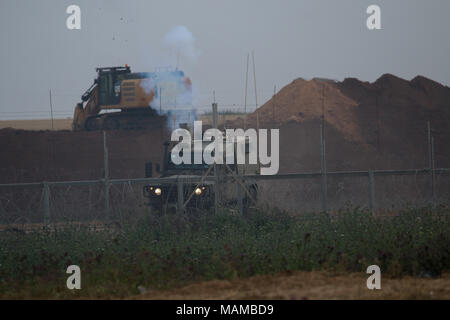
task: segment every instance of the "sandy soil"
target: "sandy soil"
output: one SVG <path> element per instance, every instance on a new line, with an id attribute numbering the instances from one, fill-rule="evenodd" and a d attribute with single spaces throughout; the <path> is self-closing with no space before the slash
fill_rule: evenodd
<path id="1" fill-rule="evenodd" d="M 271 276 L 257 276 L 247 279 L 238 279 L 230 281 L 224 280 L 216 280 L 189 285 L 178 289 L 163 291 L 149 291 L 132 298 L 137 299 L 219 299 L 286 299 L 290 300 L 313 299 L 450 299 L 450 275 L 448 274 L 436 279 L 407 277 L 400 279 L 392 279 L 382 276 L 380 290 L 369 290 L 366 286 L 367 274 L 334 275 L 323 272 L 292 272 L 294 273 Z"/>
<path id="2" fill-rule="evenodd" d="M 226 127 L 228 123 L 229 125 L 231 121 L 234 121 L 243 116 L 242 114 L 219 114 L 218 117 L 218 126 L 221 127 L 225 124 Z M 197 119 L 202 121 L 204 126 L 211 125 L 212 125 L 212 116 L 208 114 L 209 115 L 200 115 Z"/>
<path id="3" fill-rule="evenodd" d="M 52 123 L 50 119 L 41 119 L 37 120 L 36 119 L 32 120 L 0 120 L 0 128 L 10 128 L 28 130 L 52 130 Z M 71 118 L 67 119 L 53 119 L 53 126 L 54 130 L 71 130 L 72 126 L 72 119 Z"/>

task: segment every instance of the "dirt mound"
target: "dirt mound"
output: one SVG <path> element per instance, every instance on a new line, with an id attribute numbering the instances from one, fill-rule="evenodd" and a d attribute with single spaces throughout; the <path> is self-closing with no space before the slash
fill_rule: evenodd
<path id="1" fill-rule="evenodd" d="M 336 127 L 339 127 L 346 135 L 350 140 L 360 140 L 361 136 L 357 124 L 357 120 L 355 112 L 358 104 L 355 100 L 343 94 L 339 89 L 334 82 L 315 79 L 309 81 L 301 79 L 296 79 L 290 84 L 279 91 L 272 99 L 267 102 L 251 115 L 247 119 L 250 124 L 256 123 L 256 117 L 259 116 L 260 125 L 264 127 L 274 123 L 279 125 L 288 122 L 295 122 L 300 123 L 322 119 L 323 113 L 325 113 L 325 120 Z"/>
<path id="2" fill-rule="evenodd" d="M 281 141 L 279 145 L 290 145 L 289 151 L 292 162 L 281 167 L 287 171 L 296 166 L 292 161 L 303 159 L 308 152 L 300 144 L 312 144 L 308 139 L 313 138 L 315 146 L 319 144 L 318 126 L 324 122 L 328 153 L 326 158 L 333 164 L 341 164 L 350 160 L 350 166 L 336 165 L 336 169 L 427 167 L 427 121 L 430 121 L 435 142 L 436 158 L 436 166 L 450 166 L 450 130 L 448 126 L 450 119 L 450 88 L 419 75 L 410 81 L 386 73 L 373 83 L 361 81 L 355 78 L 347 78 L 341 82 L 316 78 L 308 81 L 299 78 L 283 88 L 271 99 L 247 117 L 247 127 L 256 127 L 258 118 L 260 128 L 280 128 Z M 314 137 L 303 139 L 304 135 L 299 133 L 307 130 L 314 131 Z M 245 124 L 242 116 L 230 125 L 238 127 Z M 314 167 L 317 162 L 309 160 L 305 167 Z M 319 148 L 313 147 L 309 152 L 318 153 Z M 281 133 L 290 131 L 289 135 Z"/>

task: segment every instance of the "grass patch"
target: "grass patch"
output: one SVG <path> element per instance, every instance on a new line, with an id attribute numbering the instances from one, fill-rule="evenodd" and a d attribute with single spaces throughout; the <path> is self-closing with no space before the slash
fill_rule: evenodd
<path id="1" fill-rule="evenodd" d="M 100 231 L 93 231 L 86 228 L 59 228 L 54 230 L 36 231 L 25 234 L 6 232 L 0 233 L 0 298 L 68 298 L 85 297 L 100 298 L 125 297 L 139 293 L 138 287 L 153 289 L 175 288 L 193 282 L 215 279 L 229 279 L 297 270 L 328 270 L 336 272 L 365 272 L 368 265 L 379 264 L 383 273 L 393 276 L 429 274 L 438 275 L 450 269 L 450 220 L 449 209 L 445 207 L 429 207 L 401 211 L 397 217 L 374 218 L 367 211 L 358 209 L 346 210 L 332 216 L 324 214 L 296 217 L 282 213 L 254 212 L 245 217 L 227 214 L 217 215 L 206 213 L 184 216 L 169 215 L 163 216 L 151 215 L 132 223 L 122 223 L 120 228 Z M 67 290 L 66 285 L 66 267 L 72 264 L 80 265 L 83 290 Z"/>

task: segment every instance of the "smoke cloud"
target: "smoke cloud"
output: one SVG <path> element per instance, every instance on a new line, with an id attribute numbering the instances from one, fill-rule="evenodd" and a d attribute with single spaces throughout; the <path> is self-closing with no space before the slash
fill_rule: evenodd
<path id="1" fill-rule="evenodd" d="M 150 102 L 150 106 L 161 114 L 168 116 L 168 124 L 169 128 L 174 129 L 178 127 L 180 123 L 185 123 L 192 124 L 197 118 L 193 105 L 195 89 L 192 85 L 189 77 L 185 75 L 183 71 L 178 68 L 179 58 L 183 57 L 188 59 L 193 63 L 200 54 L 200 52 L 195 46 L 195 39 L 192 33 L 184 26 L 174 26 L 164 37 L 162 41 L 162 46 L 170 51 L 170 52 L 176 60 L 176 67 L 159 67 L 153 72 L 148 73 L 148 77 L 141 82 L 141 86 L 146 93 L 154 92 L 155 98 Z"/>
<path id="2" fill-rule="evenodd" d="M 171 51 L 177 58 L 181 56 L 185 57 L 191 60 L 195 60 L 200 54 L 200 52 L 195 46 L 195 38 L 192 33 L 187 27 L 183 26 L 175 26 L 163 37 L 163 46 Z"/>

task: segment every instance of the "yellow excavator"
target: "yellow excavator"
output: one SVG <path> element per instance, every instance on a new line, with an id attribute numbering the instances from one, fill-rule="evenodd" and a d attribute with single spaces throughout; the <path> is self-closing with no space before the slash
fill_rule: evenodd
<path id="1" fill-rule="evenodd" d="M 97 78 L 92 85 L 81 97 L 82 101 L 75 106 L 72 128 L 75 131 L 113 130 L 118 129 L 138 129 L 165 125 L 165 116 L 150 106 L 159 101 L 161 108 L 161 91 L 163 90 L 167 97 L 174 97 L 175 101 L 178 95 L 188 96 L 191 91 L 191 82 L 189 78 L 184 76 L 183 71 L 177 69 L 173 70 L 168 68 L 160 69 L 155 72 L 144 72 L 132 73 L 129 66 L 115 67 L 97 68 Z M 120 111 L 111 112 L 111 111 L 120 109 Z M 168 100 L 164 99 L 166 104 Z"/>

